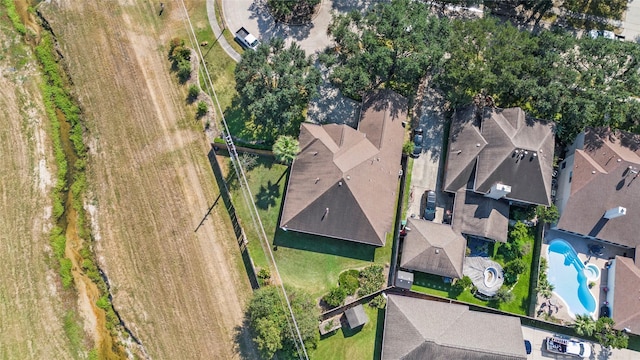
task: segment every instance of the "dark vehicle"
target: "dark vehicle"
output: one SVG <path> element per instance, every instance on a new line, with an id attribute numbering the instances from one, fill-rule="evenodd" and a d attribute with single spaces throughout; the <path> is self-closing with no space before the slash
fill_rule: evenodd
<path id="1" fill-rule="evenodd" d="M 414 137 L 414 143 L 413 156 L 415 157 L 419 157 L 422 152 L 423 146 L 422 147 L 423 141 L 423 135 L 420 133 L 416 133 Z"/>
<path id="2" fill-rule="evenodd" d="M 524 340 L 525 350 L 526 350 L 526 354 L 531 354 L 532 352 L 532 345 L 529 340 Z"/>
<path id="3" fill-rule="evenodd" d="M 256 50 L 256 49 L 259 44 L 260 43 L 258 39 L 256 38 L 251 34 L 243 27 L 242 27 L 235 33 L 235 37 L 238 42 L 244 47 L 249 49 Z"/>
<path id="4" fill-rule="evenodd" d="M 433 190 L 429 190 L 425 192 L 426 196 L 426 204 L 424 212 L 424 219 L 431 221 L 434 220 L 435 216 L 436 208 L 436 194 Z"/>

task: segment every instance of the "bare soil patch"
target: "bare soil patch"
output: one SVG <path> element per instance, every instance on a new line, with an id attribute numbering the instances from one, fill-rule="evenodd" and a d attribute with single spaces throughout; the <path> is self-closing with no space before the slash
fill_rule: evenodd
<path id="1" fill-rule="evenodd" d="M 159 359 L 238 358 L 243 354 L 255 354 L 246 333 L 242 331 L 244 304 L 252 293 L 224 206 L 218 205 L 197 232 L 194 231 L 219 193 L 207 156 L 209 149 L 201 124 L 186 109 L 186 86 L 180 87 L 171 73 L 167 53 L 169 39 L 177 35 L 169 29 L 180 29 L 182 24 L 179 3 L 167 3 L 162 16 L 158 16 L 157 3 L 118 1 L 60 1 L 42 5 L 42 10 L 57 36 L 87 123 L 87 143 L 91 147 L 88 180 L 93 195 L 88 199 L 99 261 L 110 281 L 115 306 L 127 326 L 142 343 L 150 357 Z"/>

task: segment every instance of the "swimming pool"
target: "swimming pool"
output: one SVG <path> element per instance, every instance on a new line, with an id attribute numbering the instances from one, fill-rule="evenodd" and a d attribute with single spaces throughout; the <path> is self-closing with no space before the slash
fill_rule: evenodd
<path id="1" fill-rule="evenodd" d="M 554 293 L 563 299 L 567 305 L 569 314 L 573 317 L 577 314 L 588 314 L 593 316 L 596 309 L 596 299 L 589 289 L 588 284 L 587 272 L 593 277 L 593 267 L 590 266 L 586 271 L 584 265 L 571 245 L 562 239 L 556 239 L 551 241 L 548 249 L 548 280 L 554 287 Z"/>

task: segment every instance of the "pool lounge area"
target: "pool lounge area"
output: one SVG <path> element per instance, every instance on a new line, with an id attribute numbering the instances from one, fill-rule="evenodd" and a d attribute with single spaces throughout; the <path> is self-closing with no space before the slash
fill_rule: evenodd
<path id="1" fill-rule="evenodd" d="M 588 239 L 551 229 L 545 235 L 545 239 L 542 245 L 541 256 L 546 258 L 548 263 L 547 276 L 549 280 L 554 286 L 553 295 L 550 302 L 553 306 L 544 308 L 540 306 L 547 300 L 539 296 L 537 306 L 539 317 L 543 311 L 560 320 L 564 323 L 573 323 L 576 314 L 580 314 L 580 311 L 591 313 L 587 308 L 591 307 L 589 298 L 593 297 L 595 306 L 592 315 L 596 320 L 599 315 L 600 307 L 606 299 L 606 294 L 603 289 L 607 287 L 608 270 L 604 267 L 608 259 L 617 255 L 626 256 L 629 250 L 608 244 L 605 245 L 601 254 L 590 254 L 589 247 L 594 244 L 593 240 Z M 553 269 L 568 270 L 572 277 L 566 273 L 558 275 L 555 270 L 551 270 L 551 261 L 557 261 L 558 266 Z M 578 276 L 585 278 L 587 293 L 582 286 L 582 295 L 577 291 L 581 288 Z M 564 252 L 570 252 L 565 244 L 569 245 L 573 254 L 567 259 Z M 596 283 L 591 289 L 587 288 L 590 282 Z M 557 245 L 553 245 L 555 240 L 560 240 Z M 556 277 L 555 282 L 551 280 L 552 276 Z M 553 244 L 552 251 L 548 250 Z"/>

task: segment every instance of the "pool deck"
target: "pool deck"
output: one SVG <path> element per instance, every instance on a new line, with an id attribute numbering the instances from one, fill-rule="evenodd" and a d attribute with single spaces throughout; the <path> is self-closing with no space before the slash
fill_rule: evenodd
<path id="1" fill-rule="evenodd" d="M 589 245 L 595 244 L 595 241 L 553 230 L 549 230 L 546 234 L 541 250 L 541 256 L 547 258 L 549 242 L 559 238 L 564 240 L 570 244 L 574 248 L 583 264 L 587 261 L 592 264 L 595 264 L 600 270 L 601 274 L 599 279 L 595 281 L 596 285 L 590 290 L 595 297 L 597 306 L 595 313 L 596 319 L 606 296 L 603 288 L 607 287 L 608 271 L 605 267 L 606 262 L 612 257 L 619 255 L 623 256 L 627 250 L 605 243 L 602 256 L 590 256 L 588 249 Z M 536 308 L 536 317 L 542 317 L 545 312 L 555 318 L 561 320 L 563 324 L 568 324 L 573 323 L 574 319 L 568 314 L 567 305 L 558 296 L 554 294 L 551 299 L 551 306 L 547 305 L 544 298 L 538 296 Z"/>

